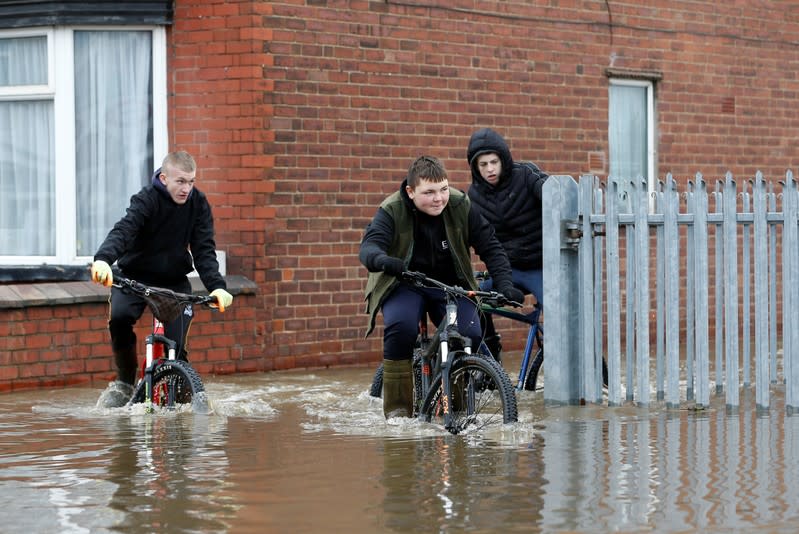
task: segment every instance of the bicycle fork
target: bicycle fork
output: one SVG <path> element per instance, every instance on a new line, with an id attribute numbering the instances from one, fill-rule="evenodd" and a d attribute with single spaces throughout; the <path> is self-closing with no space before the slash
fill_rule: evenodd
<path id="1" fill-rule="evenodd" d="M 516 387 L 519 392 L 525 388 L 524 383 L 530 363 L 530 361 L 533 349 L 533 343 L 536 337 L 538 326 L 534 324 L 531 327 L 528 332 L 528 336 L 519 373 L 518 381 Z"/>
<path id="2" fill-rule="evenodd" d="M 460 335 L 457 330 L 457 305 L 453 301 L 448 301 L 446 308 L 446 326 L 441 335 L 440 349 L 441 353 L 442 401 L 441 407 L 443 415 L 444 425 L 447 430 L 452 432 L 455 426 L 455 422 L 452 414 L 453 407 L 452 384 L 450 380 L 450 373 L 452 366 L 452 362 L 449 356 L 449 341 L 452 336 L 459 340 L 467 354 L 471 353 L 471 340 Z"/>
<path id="3" fill-rule="evenodd" d="M 145 411 L 150 414 L 153 410 L 153 375 L 154 363 L 163 357 L 164 347 L 167 347 L 167 356 L 169 360 L 174 360 L 175 358 L 177 344 L 172 340 L 168 338 L 164 335 L 164 326 L 162 322 L 154 318 L 154 324 L 153 333 L 147 336 L 145 340 L 145 365 L 144 369 L 145 391 Z M 171 400 L 174 396 L 170 394 L 169 397 Z"/>

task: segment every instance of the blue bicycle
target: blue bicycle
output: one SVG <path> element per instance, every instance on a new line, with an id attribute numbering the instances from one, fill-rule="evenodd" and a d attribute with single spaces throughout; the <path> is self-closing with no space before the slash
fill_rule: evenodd
<path id="1" fill-rule="evenodd" d="M 543 325 L 541 319 L 542 307 L 536 302 L 534 310 L 528 314 L 516 312 L 506 308 L 495 308 L 485 305 L 481 306 L 482 311 L 508 318 L 512 320 L 522 322 L 530 325 L 521 363 L 519 369 L 516 390 L 535 391 L 543 387 L 539 382 L 539 376 L 544 360 Z M 608 379 L 608 369 L 606 360 L 603 356 L 602 365 L 603 386 L 607 387 Z M 490 351 L 484 341 L 479 351 L 490 354 Z M 499 359 L 501 354 L 494 357 Z"/>
<path id="2" fill-rule="evenodd" d="M 492 307 L 483 303 L 480 308 L 483 312 L 508 318 L 514 321 L 522 322 L 529 325 L 528 335 L 518 373 L 516 390 L 536 391 L 537 387 L 538 377 L 544 359 L 543 326 L 540 320 L 542 308 L 536 301 L 533 311 L 527 314 L 502 307 Z M 484 353 L 491 354 L 484 340 L 479 350 Z M 501 354 L 491 355 L 496 359 L 500 360 Z"/>

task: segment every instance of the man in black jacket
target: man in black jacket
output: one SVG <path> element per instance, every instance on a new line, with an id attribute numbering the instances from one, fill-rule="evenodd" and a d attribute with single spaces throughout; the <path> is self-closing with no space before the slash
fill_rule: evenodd
<path id="1" fill-rule="evenodd" d="M 223 311 L 232 304 L 232 298 L 220 273 L 216 253 L 212 212 L 206 196 L 195 187 L 196 163 L 193 157 L 184 150 L 167 155 L 147 186 L 133 196 L 125 215 L 113 227 L 95 255 L 91 268 L 92 281 L 112 287 L 113 277 L 111 266 L 115 261 L 123 276 L 149 285 L 166 288 L 183 293 L 191 293 L 191 285 L 187 276 L 195 267 L 207 291 L 216 298 L 219 310 Z M 111 287 L 109 327 L 117 377 L 100 396 L 97 406 L 110 408 L 125 405 L 132 395 L 137 367 L 136 336 L 133 326 L 143 313 L 146 303 L 142 298 Z M 177 355 L 187 360 L 186 338 L 193 315 L 192 305 L 188 304 L 179 318 L 164 325 L 165 336 L 178 342 Z"/>
<path id="2" fill-rule="evenodd" d="M 505 139 L 497 132 L 489 128 L 481 128 L 472 134 L 467 148 L 467 160 L 470 166 L 472 182 L 467 194 L 479 208 L 482 214 L 495 229 L 497 238 L 502 244 L 511 262 L 513 283 L 527 294 L 532 294 L 543 307 L 542 250 L 542 187 L 548 175 L 532 163 L 518 163 L 514 161 Z M 486 342 L 493 354 L 499 359 L 501 347 L 490 316 L 486 315 Z M 491 287 L 490 281 L 483 286 L 487 289 Z"/>

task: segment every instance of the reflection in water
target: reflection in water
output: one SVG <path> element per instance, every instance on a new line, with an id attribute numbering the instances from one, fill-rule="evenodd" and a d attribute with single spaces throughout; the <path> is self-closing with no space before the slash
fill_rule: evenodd
<path id="1" fill-rule="evenodd" d="M 229 468 L 224 448 L 226 440 L 209 427 L 209 423 L 220 420 L 189 414 L 162 414 L 158 416 L 144 415 L 132 418 L 116 417 L 112 419 L 117 444 L 108 451 L 108 480 L 116 485 L 108 506 L 123 513 L 125 522 L 116 526 L 121 531 L 171 531 L 182 529 L 200 532 L 223 532 L 226 528 L 226 519 L 234 515 L 234 507 L 219 501 L 215 496 L 223 487 Z M 196 513 L 195 501 L 204 502 L 203 514 Z"/>
<path id="2" fill-rule="evenodd" d="M 223 378 L 207 386 L 217 411 L 211 416 L 176 413 L 142 414 L 134 410 L 98 411 L 92 407 L 98 391 L 71 388 L 50 393 L 13 394 L 0 397 L 0 491 L 5 501 L 5 524 L 24 532 L 349 532 L 575 532 L 796 531 L 799 527 L 799 505 L 791 492 L 799 483 L 799 416 L 786 416 L 778 387 L 770 411 L 757 413 L 750 391 L 743 391 L 741 408 L 734 414 L 726 412 L 723 399 L 705 411 L 667 410 L 662 407 L 544 407 L 540 393 L 520 392 L 520 422 L 489 435 L 472 433 L 452 437 L 436 426 L 410 419 L 385 421 L 380 403 L 366 395 L 371 369 L 350 369 Z"/>
<path id="3" fill-rule="evenodd" d="M 799 468 L 793 459 L 799 454 L 799 417 L 792 417 L 777 409 L 759 415 L 752 405 L 734 414 L 727 414 L 724 409 L 699 412 L 683 411 L 638 412 L 634 409 L 588 409 L 601 412 L 602 419 L 578 421 L 561 420 L 546 422 L 544 464 L 549 482 L 544 494 L 541 527 L 568 530 L 591 531 L 601 524 L 624 532 L 653 527 L 667 532 L 700 529 L 747 529 L 759 525 L 781 525 L 791 530 L 799 527 L 799 506 L 790 491 L 799 485 Z"/>
<path id="4" fill-rule="evenodd" d="M 96 410 L 86 403 L 77 408 L 74 403 L 56 402 L 29 406 L 27 414 L 10 411 L 8 403 L 0 409 L 0 489 L 11 511 L 5 518 L 5 525 L 14 525 L 13 531 L 51 532 L 153 532 L 160 531 L 227 532 L 227 519 L 235 515 L 236 505 L 220 498 L 229 470 L 226 452 L 225 419 L 196 416 L 190 413 L 161 412 L 147 415 L 135 410 Z"/>
<path id="5" fill-rule="evenodd" d="M 427 526 L 441 532 L 458 532 L 467 528 L 473 532 L 494 532 L 501 526 L 503 532 L 527 532 L 539 521 L 542 489 L 546 481 L 542 477 L 541 439 L 536 438 L 536 447 L 518 449 L 498 447 L 493 443 L 442 435 L 414 440 L 391 439 L 384 442 L 382 484 L 385 489 L 383 508 L 386 517 L 384 526 L 396 532 L 414 532 Z"/>

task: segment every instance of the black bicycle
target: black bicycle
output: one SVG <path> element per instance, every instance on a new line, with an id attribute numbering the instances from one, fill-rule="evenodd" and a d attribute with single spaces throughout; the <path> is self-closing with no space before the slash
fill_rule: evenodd
<path id="1" fill-rule="evenodd" d="M 210 413 L 210 407 L 201 378 L 195 369 L 185 360 L 176 358 L 177 342 L 165 336 L 163 324 L 179 319 L 188 305 L 196 304 L 211 307 L 216 303 L 216 297 L 208 295 L 193 295 L 176 292 L 168 289 L 150 286 L 119 276 L 115 276 L 113 285 L 123 291 L 135 294 L 144 299 L 153 315 L 153 332 L 145 338 L 145 355 L 140 376 L 128 405 L 144 403 L 148 412 L 152 412 L 154 407 L 174 409 L 180 405 L 190 405 L 194 413 Z"/>
<path id="2" fill-rule="evenodd" d="M 473 300 L 478 307 L 483 303 L 497 307 L 505 305 L 522 305 L 510 301 L 501 293 L 490 291 L 474 291 L 448 285 L 428 277 L 422 273 L 407 271 L 401 276 L 406 282 L 421 287 L 441 288 L 446 298 L 446 313 L 432 336 L 428 332 L 426 319 L 420 323 L 420 330 L 413 358 L 414 396 L 414 415 L 428 422 L 440 424 L 451 433 L 456 434 L 471 426 L 478 428 L 516 422 L 518 415 L 515 391 L 505 371 L 499 363 L 490 356 L 479 352 L 472 353 L 471 339 L 459 333 L 457 319 L 457 298 L 467 298 Z M 382 397 L 383 369 L 382 363 L 374 374 L 369 394 L 376 397 Z"/>

